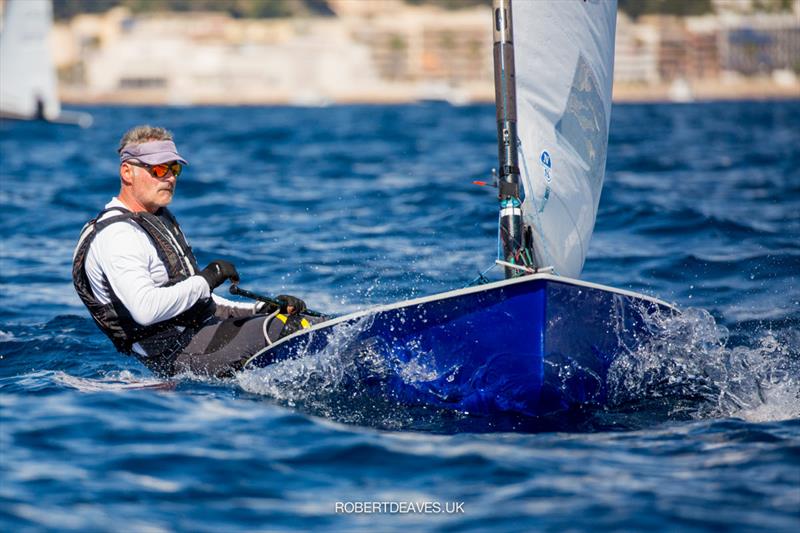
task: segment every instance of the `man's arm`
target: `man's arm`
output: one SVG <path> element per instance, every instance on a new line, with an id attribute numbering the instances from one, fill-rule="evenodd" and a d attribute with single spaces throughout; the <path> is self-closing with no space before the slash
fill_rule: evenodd
<path id="1" fill-rule="evenodd" d="M 110 226 L 98 235 L 92 246 L 96 258 L 112 290 L 129 311 L 136 322 L 146 326 L 172 318 L 187 310 L 200 300 L 209 297 L 211 293 L 207 281 L 197 274 L 169 287 L 160 287 L 168 279 L 164 266 L 160 267 L 156 251 L 145 234 L 128 223 L 118 223 Z"/>
<path id="2" fill-rule="evenodd" d="M 230 318 L 240 318 L 255 315 L 263 306 L 262 302 L 248 303 L 232 301 L 212 293 L 212 297 L 217 306 L 215 314 L 217 317 L 225 319 Z"/>

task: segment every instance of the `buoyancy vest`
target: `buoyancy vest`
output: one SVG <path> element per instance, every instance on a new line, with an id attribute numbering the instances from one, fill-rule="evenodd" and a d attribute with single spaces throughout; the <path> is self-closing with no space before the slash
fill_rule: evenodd
<path id="1" fill-rule="evenodd" d="M 132 353 L 134 344 L 139 343 L 150 356 L 172 355 L 184 347 L 200 326 L 215 314 L 216 306 L 211 298 L 202 299 L 187 310 L 170 319 L 146 326 L 137 323 L 124 305 L 114 293 L 105 275 L 103 281 L 111 302 L 106 304 L 99 302 L 93 293 L 86 271 L 85 264 L 90 246 L 100 231 L 115 223 L 129 221 L 136 223 L 149 237 L 168 273 L 168 282 L 162 286 L 174 285 L 192 275 L 199 270 L 195 257 L 173 215 L 164 207 L 155 214 L 144 212 L 134 213 L 120 207 L 112 207 L 102 211 L 84 226 L 73 259 L 73 281 L 76 291 L 100 329 L 111 339 L 118 351 L 128 354 Z M 100 220 L 109 211 L 117 211 L 121 213 Z"/>

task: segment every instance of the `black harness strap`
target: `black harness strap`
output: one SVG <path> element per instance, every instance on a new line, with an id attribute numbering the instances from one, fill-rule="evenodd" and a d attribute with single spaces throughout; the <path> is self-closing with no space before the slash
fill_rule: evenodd
<path id="1" fill-rule="evenodd" d="M 190 262 L 195 271 L 199 273 L 200 269 L 193 253 L 192 247 L 188 243 L 182 230 L 175 217 L 167 208 L 162 208 L 157 214 L 158 218 L 165 224 L 178 241 L 181 248 L 186 252 L 186 256 Z"/>

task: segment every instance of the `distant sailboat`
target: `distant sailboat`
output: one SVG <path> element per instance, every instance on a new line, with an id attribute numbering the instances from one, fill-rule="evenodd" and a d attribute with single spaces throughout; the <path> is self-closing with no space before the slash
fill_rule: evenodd
<path id="1" fill-rule="evenodd" d="M 0 35 L 0 119 L 41 120 L 57 123 L 74 124 L 84 127 L 91 126 L 92 118 L 88 113 L 62 111 L 58 95 L 56 73 L 48 42 L 52 26 L 52 5 L 50 0 L 6 0 L 3 12 L 2 31 Z"/>
<path id="2" fill-rule="evenodd" d="M 684 78 L 676 78 L 670 85 L 668 91 L 668 100 L 674 103 L 689 103 L 694 102 L 694 96 L 690 83 Z"/>

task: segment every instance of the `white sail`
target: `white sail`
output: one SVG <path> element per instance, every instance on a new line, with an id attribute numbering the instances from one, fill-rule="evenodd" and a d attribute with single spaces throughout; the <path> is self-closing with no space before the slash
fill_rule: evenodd
<path id="1" fill-rule="evenodd" d="M 534 228 L 534 252 L 537 266 L 553 266 L 557 274 L 578 278 L 583 267 L 594 225 L 604 177 L 610 119 L 616 18 L 616 0 L 514 0 L 512 21 L 515 56 L 520 169 L 525 198 L 523 204 L 524 222 Z"/>
<path id="2" fill-rule="evenodd" d="M 50 0 L 6 0 L 3 12 L 3 22 L 0 37 L 0 115 L 18 118 L 35 118 L 39 115 L 49 119 L 56 119 L 60 114 L 60 105 L 57 93 L 56 77 L 49 42 L 52 25 L 52 6 Z"/>

